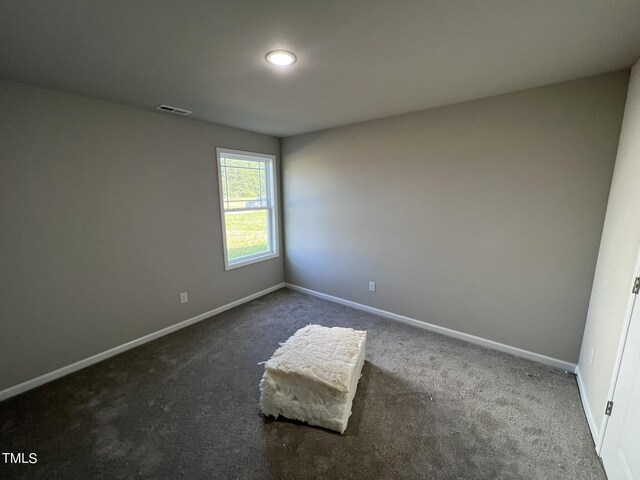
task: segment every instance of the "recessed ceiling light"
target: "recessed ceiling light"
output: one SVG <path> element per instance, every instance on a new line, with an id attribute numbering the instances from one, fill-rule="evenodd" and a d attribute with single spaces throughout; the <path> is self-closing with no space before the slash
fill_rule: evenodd
<path id="1" fill-rule="evenodd" d="M 297 58 L 294 54 L 288 51 L 282 50 L 275 50 L 268 53 L 265 58 L 270 63 L 279 66 L 286 66 L 291 65 L 296 62 Z"/>

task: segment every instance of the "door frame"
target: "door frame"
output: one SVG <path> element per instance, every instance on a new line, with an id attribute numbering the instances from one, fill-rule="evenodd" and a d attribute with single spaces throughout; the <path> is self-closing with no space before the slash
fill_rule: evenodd
<path id="1" fill-rule="evenodd" d="M 625 312 L 625 316 L 615 360 L 613 372 L 608 391 L 607 400 L 613 400 L 622 363 L 626 343 L 630 326 L 635 303 L 640 294 L 635 294 L 630 291 Z M 601 456 L 602 449 L 610 416 L 604 414 L 599 429 L 600 434 L 596 446 L 597 456 Z M 640 277 L 640 246 L 637 253 L 633 275 L 629 284 L 632 289 L 636 277 Z M 640 309 L 640 301 L 638 307 Z"/>

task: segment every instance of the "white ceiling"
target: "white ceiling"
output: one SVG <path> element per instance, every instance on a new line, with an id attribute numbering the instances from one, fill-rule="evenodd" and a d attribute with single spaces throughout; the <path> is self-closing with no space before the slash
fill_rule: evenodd
<path id="1" fill-rule="evenodd" d="M 626 68 L 640 57 L 640 0 L 288 0 L 240 0 L 230 1 L 180 0 L 1 0 L 0 5 L 0 75 L 4 78 L 146 108 L 163 103 L 194 111 L 192 117 L 278 136 L 286 136 L 538 86 Z M 298 55 L 298 62 L 285 72 L 264 62 L 267 50 L 286 48 Z"/>

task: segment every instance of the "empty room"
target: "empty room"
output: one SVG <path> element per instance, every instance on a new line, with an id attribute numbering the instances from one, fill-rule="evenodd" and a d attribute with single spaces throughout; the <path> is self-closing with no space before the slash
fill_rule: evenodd
<path id="1" fill-rule="evenodd" d="M 4 479 L 521 479 L 640 480 L 640 198 L 640 3 L 636 0 L 424 0 L 303 2 L 282 0 L 1 0 L 0 9 L 0 477 Z"/>

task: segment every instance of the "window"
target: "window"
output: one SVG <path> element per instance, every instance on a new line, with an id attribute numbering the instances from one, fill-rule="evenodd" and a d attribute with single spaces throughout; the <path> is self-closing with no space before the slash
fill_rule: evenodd
<path id="1" fill-rule="evenodd" d="M 278 245 L 277 197 L 274 166 L 275 157 L 270 155 L 217 148 L 217 155 L 225 265 L 225 271 L 279 256 Z"/>

